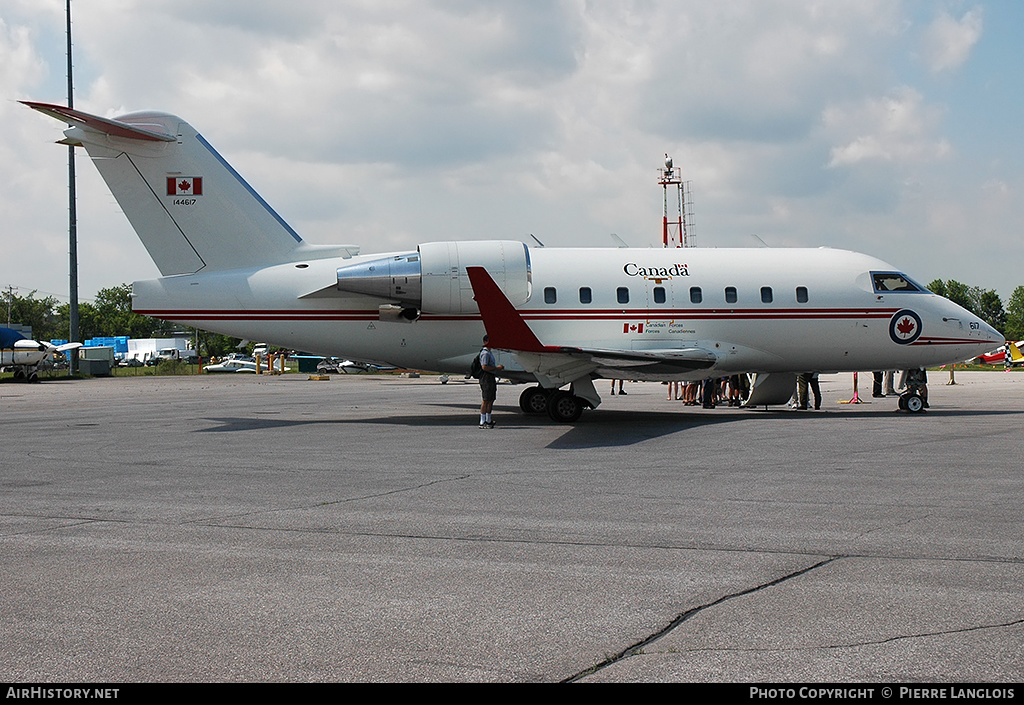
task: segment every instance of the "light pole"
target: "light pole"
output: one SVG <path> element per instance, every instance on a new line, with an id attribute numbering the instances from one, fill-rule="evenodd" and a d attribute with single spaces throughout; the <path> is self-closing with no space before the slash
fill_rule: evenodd
<path id="1" fill-rule="evenodd" d="M 69 203 L 69 341 L 74 342 L 79 340 L 78 264 L 77 251 L 77 227 L 74 146 L 68 145 Z M 73 78 L 71 16 L 71 0 L 66 0 L 67 40 L 67 83 L 68 107 L 73 109 Z M 69 374 L 76 374 L 78 365 L 77 350 L 71 350 L 70 355 Z"/>

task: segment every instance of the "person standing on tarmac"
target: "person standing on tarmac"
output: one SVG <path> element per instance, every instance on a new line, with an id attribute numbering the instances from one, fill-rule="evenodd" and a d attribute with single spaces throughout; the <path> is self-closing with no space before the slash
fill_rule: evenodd
<path id="1" fill-rule="evenodd" d="M 481 369 L 479 380 L 481 389 L 482 399 L 480 411 L 480 429 L 493 429 L 495 425 L 492 418 L 492 412 L 493 404 L 496 399 L 496 388 L 497 382 L 495 372 L 504 370 L 504 365 L 498 365 L 489 345 L 489 336 L 485 335 L 483 339 L 483 346 L 479 357 Z"/>
<path id="2" fill-rule="evenodd" d="M 813 395 L 814 399 L 813 408 L 819 411 L 821 404 L 821 394 L 819 381 L 817 372 L 801 373 L 798 377 L 798 409 L 805 410 L 809 409 L 809 388 Z"/>

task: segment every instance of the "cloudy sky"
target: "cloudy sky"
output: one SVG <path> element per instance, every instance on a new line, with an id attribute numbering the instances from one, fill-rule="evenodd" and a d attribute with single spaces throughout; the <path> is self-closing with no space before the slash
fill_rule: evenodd
<path id="1" fill-rule="evenodd" d="M 1020 225 L 1024 220 L 1024 80 L 1024 4 L 1016 0 L 563 0 L 73 0 L 76 108 L 108 117 L 147 108 L 176 113 L 196 127 L 308 242 L 360 244 L 364 253 L 411 249 L 419 242 L 450 239 L 540 239 L 549 246 L 615 246 L 609 232 L 636 246 L 661 246 L 662 199 L 656 173 L 667 151 L 692 185 L 697 245 L 709 247 L 833 246 L 876 255 L 925 283 L 939 277 L 997 290 L 1005 301 L 1024 278 Z M 16 103 L 19 99 L 66 102 L 64 1 L 4 0 L 0 5 L 0 217 L 0 286 L 67 297 L 67 150 L 52 143 L 61 137 L 61 124 Z M 80 293 L 87 300 L 100 288 L 159 274 L 84 153 L 78 159 Z"/>

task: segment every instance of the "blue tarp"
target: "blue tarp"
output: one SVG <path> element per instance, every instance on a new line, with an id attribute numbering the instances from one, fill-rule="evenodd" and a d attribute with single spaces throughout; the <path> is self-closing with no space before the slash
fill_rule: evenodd
<path id="1" fill-rule="evenodd" d="M 113 347 L 115 354 L 126 354 L 128 351 L 128 336 L 116 336 L 112 337 L 98 337 L 86 340 L 83 347 Z"/>
<path id="2" fill-rule="evenodd" d="M 25 339 L 25 336 L 18 332 L 5 327 L 0 327 L 0 348 L 12 348 L 15 341 Z"/>

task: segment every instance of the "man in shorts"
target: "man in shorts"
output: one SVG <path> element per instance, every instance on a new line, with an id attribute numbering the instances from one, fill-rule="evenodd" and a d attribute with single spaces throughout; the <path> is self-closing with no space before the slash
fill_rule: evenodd
<path id="1" fill-rule="evenodd" d="M 496 396 L 496 386 L 497 382 L 495 372 L 503 370 L 504 365 L 498 365 L 489 345 L 489 338 L 486 334 L 483 338 L 483 347 L 479 355 L 481 370 L 479 380 L 481 388 L 482 400 L 480 411 L 480 428 L 493 429 L 495 425 L 492 419 L 492 409 Z"/>

